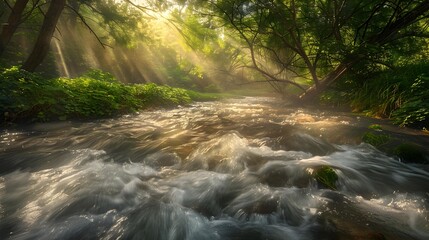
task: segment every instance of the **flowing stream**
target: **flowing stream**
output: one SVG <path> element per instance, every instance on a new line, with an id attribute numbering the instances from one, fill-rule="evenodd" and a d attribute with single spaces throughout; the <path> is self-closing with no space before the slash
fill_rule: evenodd
<path id="1" fill-rule="evenodd" d="M 245 98 L 195 104 L 170 110 L 156 110 L 109 120 L 90 122 L 63 122 L 4 129 L 0 133 L 0 239 L 146 239 L 151 240 L 216 239 L 429 239 L 429 169 L 427 165 L 405 164 L 361 142 L 361 136 L 370 123 L 365 118 L 345 114 L 287 107 L 270 98 Z M 331 166 L 337 175 L 336 190 L 327 189 L 315 180 L 313 173 L 323 166 Z M 429 137 L 415 132 L 401 133 L 399 129 L 398 136 L 407 136 L 424 145 L 429 143 Z"/>

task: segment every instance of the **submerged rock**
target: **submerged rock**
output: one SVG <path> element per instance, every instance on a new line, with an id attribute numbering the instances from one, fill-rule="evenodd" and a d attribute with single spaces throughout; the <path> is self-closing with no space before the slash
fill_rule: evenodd
<path id="1" fill-rule="evenodd" d="M 323 188 L 327 188 L 332 190 L 336 190 L 336 183 L 338 179 L 338 177 L 336 173 L 332 167 L 328 166 L 322 166 L 322 167 L 316 170 L 314 174 L 314 176 L 318 183 L 319 187 Z"/>
<path id="2" fill-rule="evenodd" d="M 394 149 L 394 154 L 399 157 L 402 162 L 409 163 L 418 163 L 423 164 L 428 163 L 428 160 L 421 149 L 417 146 L 413 144 L 407 143 L 403 143 L 399 145 Z"/>

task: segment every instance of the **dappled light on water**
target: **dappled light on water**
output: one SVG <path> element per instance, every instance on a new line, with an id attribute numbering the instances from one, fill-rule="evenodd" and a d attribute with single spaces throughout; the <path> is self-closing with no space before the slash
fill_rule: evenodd
<path id="1" fill-rule="evenodd" d="M 83 123 L 71 122 L 32 125 L 20 130 L 8 129 L 1 132 L 0 165 L 0 239 L 241 239 L 369 239 L 375 236 L 391 239 L 428 239 L 429 231 L 427 183 L 429 179 L 427 168 L 417 164 L 406 165 L 368 145 L 360 143 L 357 132 L 362 134 L 364 119 L 341 114 L 286 107 L 269 98 L 245 98 L 215 102 L 199 103 L 170 110 L 156 110 L 109 120 Z M 332 185 L 317 179 L 317 173 L 329 166 L 338 178 Z"/>

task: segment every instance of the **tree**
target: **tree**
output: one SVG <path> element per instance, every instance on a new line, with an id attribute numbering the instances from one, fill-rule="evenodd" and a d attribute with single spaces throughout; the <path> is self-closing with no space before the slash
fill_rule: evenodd
<path id="1" fill-rule="evenodd" d="M 39 32 L 39 35 L 32 51 L 27 59 L 23 64 L 22 69 L 33 72 L 46 56 L 48 54 L 50 43 L 56 28 L 57 23 L 62 12 L 66 4 L 66 0 L 52 0 L 49 6 L 48 10 L 46 14 L 41 28 Z"/>
<path id="2" fill-rule="evenodd" d="M 392 46 L 397 43 L 412 38 L 427 37 L 423 34 L 428 25 L 422 23 L 428 19 L 429 0 L 395 0 L 391 1 L 383 0 L 321 0 L 317 1 L 271 0 L 234 0 L 200 1 L 187 1 L 188 6 L 198 6 L 198 11 L 204 15 L 219 19 L 219 25 L 228 26 L 241 40 L 241 45 L 246 47 L 249 61 L 244 67 L 251 69 L 263 75 L 265 79 L 278 91 L 282 90 L 281 85 L 285 84 L 301 91 L 301 100 L 311 100 L 331 84 L 340 78 L 359 62 L 364 61 L 376 61 L 383 65 L 383 60 L 379 57 Z M 416 47 L 418 47 L 418 40 L 413 40 Z"/>
<path id="3" fill-rule="evenodd" d="M 384 46 L 388 45 L 407 38 L 416 37 L 421 37 L 428 38 L 429 35 L 425 34 L 427 26 L 423 28 L 419 23 L 429 18 L 427 14 L 429 10 L 429 1 L 404 1 L 400 0 L 395 2 L 384 1 L 372 7 L 371 13 L 364 19 L 365 21 L 355 30 L 355 39 L 359 37 L 361 39 L 359 44 L 355 47 L 354 51 L 348 53 L 339 65 L 322 79 L 321 84 L 317 87 L 312 87 L 306 90 L 306 92 L 299 97 L 302 99 L 313 99 L 322 91 L 342 76 L 354 65 L 358 62 L 371 56 L 372 49 L 377 49 L 377 51 L 382 51 Z M 386 15 L 386 18 L 382 19 L 380 26 L 376 28 L 378 31 L 368 34 L 371 24 L 376 25 L 373 20 L 377 14 L 381 14 L 381 10 L 388 5 L 392 9 L 391 13 Z"/>
<path id="4" fill-rule="evenodd" d="M 27 59 L 21 68 L 30 71 L 34 71 L 41 63 L 48 53 L 51 40 L 57 27 L 58 22 L 62 13 L 65 8 L 69 9 L 71 13 L 75 14 L 80 22 L 87 27 L 103 47 L 107 45 L 98 35 L 93 25 L 89 23 L 88 18 L 97 21 L 98 27 L 104 28 L 115 41 L 119 41 L 125 44 L 129 44 L 136 36 L 140 32 L 131 30 L 137 28 L 138 18 L 142 18 L 142 14 L 137 14 L 137 11 L 132 11 L 130 7 L 132 5 L 137 7 L 138 5 L 132 4 L 128 1 L 122 2 L 118 2 L 110 0 L 101 1 L 91 0 L 87 1 L 81 0 L 70 1 L 68 5 L 66 0 L 51 0 L 49 7 L 46 13 L 34 47 Z M 73 18 L 72 22 L 76 23 L 76 18 Z M 88 17 L 89 13 L 92 16 Z"/>
<path id="5" fill-rule="evenodd" d="M 13 6 L 14 7 L 10 7 L 10 13 L 6 23 L 4 23 L 0 35 L 0 56 L 2 55 L 19 25 L 29 16 L 30 16 L 34 9 L 37 9 L 39 1 L 35 1 L 31 7 L 31 9 L 25 13 L 24 11 L 28 4 L 29 0 L 17 0 Z"/>

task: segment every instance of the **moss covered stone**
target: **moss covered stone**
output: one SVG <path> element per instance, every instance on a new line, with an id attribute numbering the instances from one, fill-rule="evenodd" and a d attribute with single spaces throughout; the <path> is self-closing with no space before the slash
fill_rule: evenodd
<path id="1" fill-rule="evenodd" d="M 408 143 L 403 143 L 399 145 L 394 149 L 394 154 L 400 158 L 402 162 L 411 163 L 428 163 L 428 161 L 423 151 L 419 147 L 414 144 Z"/>
<path id="2" fill-rule="evenodd" d="M 389 135 L 383 134 L 378 134 L 371 132 L 365 132 L 362 138 L 363 143 L 364 142 L 370 144 L 376 147 L 378 147 L 386 143 L 391 139 Z"/>
<path id="3" fill-rule="evenodd" d="M 332 190 L 336 190 L 336 183 L 338 179 L 338 176 L 332 167 L 328 166 L 322 166 L 322 167 L 316 170 L 314 174 L 314 177 L 318 183 L 320 187 L 325 188 L 331 189 Z"/>
<path id="4" fill-rule="evenodd" d="M 377 124 L 373 124 L 371 125 L 367 128 L 378 131 L 382 131 L 382 129 L 381 125 Z"/>

